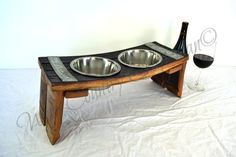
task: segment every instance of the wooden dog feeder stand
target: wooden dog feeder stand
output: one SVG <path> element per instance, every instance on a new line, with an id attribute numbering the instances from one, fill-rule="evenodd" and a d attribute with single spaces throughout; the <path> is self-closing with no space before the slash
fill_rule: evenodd
<path id="1" fill-rule="evenodd" d="M 188 55 L 183 55 L 178 59 L 173 58 L 167 55 L 161 54 L 162 58 L 163 58 L 161 63 L 153 67 L 144 69 L 140 69 L 128 67 L 121 64 L 121 72 L 115 75 L 103 78 L 100 78 L 85 76 L 75 72 L 70 68 L 70 62 L 80 56 L 57 57 L 60 61 L 69 74 L 73 76 L 77 80 L 73 80 L 67 79 L 63 80 L 58 74 L 58 72 L 64 73 L 59 69 L 54 69 L 58 67 L 53 66 L 49 59 L 51 57 L 39 57 L 38 59 L 41 70 L 40 102 L 40 117 L 42 122 L 45 127 L 46 125 L 46 131 L 49 138 L 51 144 L 55 144 L 60 136 L 60 130 L 62 121 L 64 98 L 72 98 L 88 96 L 88 92 L 90 89 L 99 88 L 135 81 L 147 78 L 151 78 L 154 82 L 158 83 L 161 87 L 166 88 L 180 98 L 182 94 L 184 75 L 185 69 L 188 58 Z M 119 63 L 117 59 L 118 55 L 122 52 L 126 50 L 133 49 L 141 49 L 154 50 L 150 47 L 146 44 L 119 51 L 112 52 L 94 55 L 89 56 L 96 56 L 108 58 L 113 60 Z M 159 44 L 156 41 L 151 43 L 163 48 L 160 50 L 170 51 L 177 54 L 174 50 Z"/>

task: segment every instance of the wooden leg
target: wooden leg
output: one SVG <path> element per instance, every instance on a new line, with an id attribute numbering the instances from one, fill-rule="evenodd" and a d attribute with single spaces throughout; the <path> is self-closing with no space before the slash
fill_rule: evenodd
<path id="1" fill-rule="evenodd" d="M 183 96 L 182 95 L 183 83 L 184 79 L 184 75 L 186 64 L 187 63 L 185 63 L 181 65 L 169 70 L 165 72 L 160 75 L 160 74 L 153 76 L 152 79 L 153 81 L 159 84 L 163 87 L 165 88 L 165 87 L 170 91 L 179 97 Z"/>
<path id="2" fill-rule="evenodd" d="M 46 122 L 46 111 L 47 95 L 47 86 L 44 75 L 45 74 L 41 73 L 41 77 L 40 90 L 40 101 L 39 112 L 41 121 L 44 126 L 45 126 Z"/>
<path id="3" fill-rule="evenodd" d="M 151 77 L 152 80 L 164 88 L 165 88 L 165 84 L 167 76 L 167 74 L 165 73 L 160 73 L 162 74 L 158 74 Z"/>
<path id="4" fill-rule="evenodd" d="M 50 87 L 48 85 L 47 92 L 47 97 L 46 116 L 46 128 L 47 134 L 51 143 L 51 144 L 55 144 L 58 139 L 59 139 L 60 135 L 60 131 L 62 120 L 63 111 L 64 99 L 64 95 L 63 91 L 52 91 Z"/>

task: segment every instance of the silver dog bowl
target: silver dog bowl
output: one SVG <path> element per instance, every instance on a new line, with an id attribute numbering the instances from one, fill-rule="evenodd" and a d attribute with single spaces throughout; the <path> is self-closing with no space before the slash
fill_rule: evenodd
<path id="1" fill-rule="evenodd" d="M 82 57 L 74 60 L 70 63 L 70 67 L 75 71 L 83 75 L 90 76 L 101 77 L 105 77 L 114 75 L 118 73 L 121 69 L 120 65 L 116 62 L 112 60 L 106 58 L 98 57 Z"/>
<path id="2" fill-rule="evenodd" d="M 158 64 L 162 61 L 162 56 L 156 52 L 152 51 L 153 50 L 139 49 L 131 49 L 133 50 L 128 50 L 123 52 L 119 54 L 118 58 L 119 62 L 127 66 L 137 68 L 145 68 L 152 67 Z"/>

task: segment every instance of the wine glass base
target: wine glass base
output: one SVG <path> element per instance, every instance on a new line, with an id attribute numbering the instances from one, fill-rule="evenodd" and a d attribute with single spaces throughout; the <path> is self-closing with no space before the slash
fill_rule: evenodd
<path id="1" fill-rule="evenodd" d="M 187 83 L 188 88 L 194 91 L 200 91 L 198 92 L 203 91 L 205 90 L 205 89 L 203 85 L 199 83 L 195 83 L 191 84 L 192 83 L 188 84 Z"/>

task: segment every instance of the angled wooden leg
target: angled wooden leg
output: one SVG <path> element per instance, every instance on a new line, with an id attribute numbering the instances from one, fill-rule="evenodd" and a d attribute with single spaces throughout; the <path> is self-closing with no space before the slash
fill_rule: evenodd
<path id="1" fill-rule="evenodd" d="M 187 63 L 183 64 L 183 66 L 181 70 L 180 69 L 179 74 L 178 89 L 177 96 L 181 97 L 182 95 L 184 80 L 184 74 L 185 72 L 186 64 Z"/>
<path id="2" fill-rule="evenodd" d="M 167 74 L 163 72 L 163 73 L 158 74 L 151 77 L 152 80 L 164 88 L 165 88 L 165 84 L 167 76 Z"/>
<path id="3" fill-rule="evenodd" d="M 179 97 L 183 96 L 182 95 L 183 85 L 184 79 L 184 75 L 185 71 L 186 63 L 183 64 L 177 68 L 177 71 L 173 70 L 173 71 L 170 70 L 168 75 L 168 79 L 166 81 L 166 88 L 170 91 L 175 94 Z M 168 71 L 167 72 L 168 74 Z"/>
<path id="4" fill-rule="evenodd" d="M 40 101 L 39 112 L 41 121 L 44 126 L 46 123 L 46 111 L 47 95 L 47 86 L 44 74 L 45 73 L 41 72 L 41 76 L 40 91 Z"/>
<path id="5" fill-rule="evenodd" d="M 184 79 L 184 75 L 186 64 L 186 63 L 179 65 L 163 73 L 153 76 L 152 79 L 155 82 L 159 84 L 164 88 L 166 88 L 177 96 L 180 97 L 182 96 L 183 83 Z"/>
<path id="6" fill-rule="evenodd" d="M 50 87 L 48 85 L 47 92 L 47 97 L 46 116 L 46 128 L 47 134 L 51 143 L 51 144 L 55 144 L 58 139 L 59 139 L 60 135 L 60 131 L 62 120 L 63 111 L 64 99 L 64 92 L 62 91 L 52 91 Z"/>

